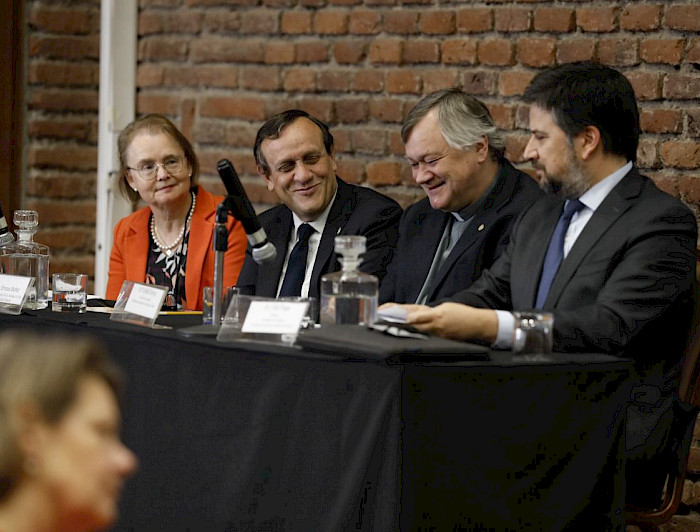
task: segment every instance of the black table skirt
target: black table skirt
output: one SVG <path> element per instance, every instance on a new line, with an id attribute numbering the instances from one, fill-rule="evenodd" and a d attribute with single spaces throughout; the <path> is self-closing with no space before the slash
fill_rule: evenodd
<path id="1" fill-rule="evenodd" d="M 624 473 L 623 457 L 624 407 L 631 381 L 632 362 L 599 355 L 556 355 L 544 360 L 529 360 L 495 352 L 490 362 L 388 364 L 253 342 L 219 343 L 212 339 L 184 339 L 172 330 L 153 330 L 111 321 L 103 314 L 67 315 L 44 310 L 14 316 L 0 315 L 0 328 L 24 328 L 42 332 L 85 333 L 98 337 L 128 376 L 123 433 L 124 442 L 140 457 L 139 471 L 125 485 L 117 531 L 313 531 L 356 530 L 617 530 L 623 528 Z M 192 325 L 199 317 L 166 316 L 158 322 L 178 326 Z"/>

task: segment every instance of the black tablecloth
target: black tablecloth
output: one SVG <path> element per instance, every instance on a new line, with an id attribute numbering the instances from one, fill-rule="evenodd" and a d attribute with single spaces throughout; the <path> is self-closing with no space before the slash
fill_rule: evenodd
<path id="1" fill-rule="evenodd" d="M 0 315 L 0 327 L 27 328 L 44 332 L 89 333 L 101 339 L 128 377 L 123 437 L 140 459 L 139 472 L 127 483 L 121 503 L 121 516 L 115 530 L 221 531 L 448 530 L 600 530 L 623 528 L 624 477 L 622 473 L 624 406 L 629 391 L 632 363 L 603 355 L 557 355 L 544 359 L 529 359 L 493 352 L 491 361 L 395 364 L 350 359 L 330 353 L 307 353 L 297 348 L 248 342 L 221 344 L 212 339 L 184 339 L 171 330 L 155 330 L 109 321 L 107 314 L 64 315 L 44 310 L 16 316 Z M 186 326 L 195 323 L 198 317 L 163 316 L 158 323 Z"/>

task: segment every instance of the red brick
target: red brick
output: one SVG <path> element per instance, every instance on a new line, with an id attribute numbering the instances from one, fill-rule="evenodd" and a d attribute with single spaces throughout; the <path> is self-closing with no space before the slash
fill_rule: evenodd
<path id="1" fill-rule="evenodd" d="M 216 119 L 216 117 L 210 120 L 201 116 L 193 127 L 193 137 L 201 144 L 219 144 L 226 136 L 226 125 L 221 121 Z M 235 144 L 230 145 L 235 146 Z"/>
<path id="2" fill-rule="evenodd" d="M 515 132 L 506 134 L 504 139 L 505 149 L 505 155 L 507 159 L 515 164 L 524 162 L 523 155 L 524 149 L 530 136 L 524 133 Z M 527 170 L 532 168 L 528 164 L 525 168 L 520 168 L 527 173 Z"/>
<path id="3" fill-rule="evenodd" d="M 364 178 L 364 162 L 360 161 L 353 157 L 348 158 L 344 157 L 336 157 L 336 162 L 338 166 L 337 174 L 345 181 L 355 184 L 363 183 Z"/>
<path id="4" fill-rule="evenodd" d="M 241 17 L 240 32 L 242 34 L 254 35 L 269 34 L 276 34 L 279 30 L 277 13 L 273 11 L 257 9 L 255 10 L 246 11 L 244 16 Z"/>
<path id="5" fill-rule="evenodd" d="M 677 168 L 690 169 L 700 167 L 700 146 L 697 142 L 683 141 L 666 141 L 661 144 L 661 158 L 665 165 Z"/>
<path id="6" fill-rule="evenodd" d="M 305 41 L 297 42 L 295 46 L 295 61 L 299 63 L 327 62 L 329 58 L 329 46 L 324 40 L 318 40 L 316 41 Z"/>
<path id="7" fill-rule="evenodd" d="M 640 121 L 642 131 L 649 133 L 679 133 L 682 129 L 682 115 L 680 111 L 672 109 L 657 109 L 641 108 Z"/>
<path id="8" fill-rule="evenodd" d="M 274 205 L 280 203 L 275 193 L 268 190 L 266 185 L 260 177 L 255 181 L 247 181 L 245 184 L 245 190 L 251 201 L 258 204 Z"/>
<path id="9" fill-rule="evenodd" d="M 367 118 L 367 103 L 366 99 L 350 98 L 344 98 L 336 101 L 335 104 L 335 112 L 336 118 L 339 123 L 359 123 L 365 121 Z"/>
<path id="10" fill-rule="evenodd" d="M 449 35 L 455 33 L 455 14 L 451 11 L 427 10 L 420 15 L 419 28 L 421 33 L 431 35 Z"/>
<path id="11" fill-rule="evenodd" d="M 334 110 L 334 100 L 330 98 L 311 97 L 305 99 L 303 98 L 299 100 L 299 107 L 327 124 L 335 121 Z M 285 109 L 289 107 L 288 104 Z M 334 131 L 334 137 L 336 136 Z"/>
<path id="12" fill-rule="evenodd" d="M 314 20 L 314 27 L 316 32 L 322 35 L 337 35 L 346 34 L 348 30 L 348 18 L 347 13 L 335 11 L 320 11 L 316 13 Z"/>
<path id="13" fill-rule="evenodd" d="M 465 33 L 477 33 L 490 31 L 493 26 L 492 17 L 492 10 L 487 8 L 476 8 L 470 7 L 459 10 L 457 14 L 457 31 Z"/>
<path id="14" fill-rule="evenodd" d="M 686 62 L 700 63 L 700 39 L 696 38 L 697 39 L 690 39 L 688 43 L 686 58 Z"/>
<path id="15" fill-rule="evenodd" d="M 202 38 L 191 41 L 190 46 L 190 59 L 194 62 L 228 62 L 232 63 L 239 62 L 262 62 L 263 58 L 263 42 L 261 39 L 245 38 L 231 38 L 213 37 L 211 38 Z"/>
<path id="16" fill-rule="evenodd" d="M 442 89 L 458 86 L 459 72 L 455 69 L 446 69 L 445 67 L 422 71 L 423 92 L 427 94 Z"/>
<path id="17" fill-rule="evenodd" d="M 519 71 L 511 70 L 509 71 L 504 71 L 500 73 L 498 84 L 499 88 L 499 94 L 502 96 L 517 96 L 522 95 L 536 73 L 528 71 Z"/>
<path id="18" fill-rule="evenodd" d="M 380 31 L 381 19 L 381 14 L 375 11 L 363 10 L 354 10 L 350 12 L 348 26 L 348 33 L 362 35 L 370 35 L 378 33 Z"/>
<path id="19" fill-rule="evenodd" d="M 494 30 L 501 32 L 513 32 L 526 31 L 530 29 L 531 17 L 531 12 L 529 8 L 507 6 L 509 7 L 498 7 L 494 9 Z"/>
<path id="20" fill-rule="evenodd" d="M 534 28 L 536 31 L 549 32 L 571 32 L 575 27 L 575 14 L 574 10 L 570 8 L 554 7 L 543 7 L 535 10 L 534 15 Z"/>
<path id="21" fill-rule="evenodd" d="M 381 155 L 385 153 L 386 149 L 387 138 L 386 131 L 382 130 L 364 128 L 360 131 L 354 131 L 352 135 L 352 141 L 355 152 L 360 153 Z"/>
<path id="22" fill-rule="evenodd" d="M 360 62 L 365 58 L 366 52 L 366 46 L 364 41 L 360 40 L 355 40 L 351 41 L 344 41 L 338 42 L 333 45 L 333 53 L 336 61 L 341 64 L 355 64 Z"/>
<path id="23" fill-rule="evenodd" d="M 610 32 L 616 29 L 617 14 L 619 9 L 613 6 L 605 7 L 589 7 L 591 8 L 581 7 L 577 8 L 576 13 L 576 20 L 577 24 L 583 31 L 592 32 Z"/>
<path id="24" fill-rule="evenodd" d="M 30 118 L 27 125 L 27 133 L 30 138 L 47 138 L 86 141 L 95 143 L 97 135 L 97 124 L 96 119 L 85 116 L 77 117 L 63 116 L 61 117 L 52 118 L 44 117 Z"/>
<path id="25" fill-rule="evenodd" d="M 700 6 L 695 3 L 686 3 L 673 5 L 667 7 L 664 22 L 665 27 L 676 30 L 694 31 L 695 32 L 700 31 Z"/>
<path id="26" fill-rule="evenodd" d="M 395 70 L 387 72 L 386 79 L 386 89 L 389 94 L 403 94 L 401 93 L 415 94 L 419 93 L 421 89 L 421 77 L 418 72 L 408 69 L 401 70 Z"/>
<path id="27" fill-rule="evenodd" d="M 642 168 L 660 168 L 660 162 L 657 143 L 655 140 L 642 137 L 640 140 L 637 152 L 637 165 Z"/>
<path id="28" fill-rule="evenodd" d="M 99 59 L 99 36 L 95 36 L 91 35 L 82 37 L 55 37 L 31 35 L 29 39 L 29 55 L 32 57 L 41 57 L 49 59 Z"/>
<path id="29" fill-rule="evenodd" d="M 373 162 L 367 165 L 367 183 L 373 186 L 397 185 L 401 184 L 401 178 L 402 164 L 397 162 L 385 161 L 380 161 L 378 162 Z"/>
<path id="30" fill-rule="evenodd" d="M 188 42 L 186 39 L 169 37 L 158 37 L 141 38 L 138 43 L 138 56 L 139 60 L 151 61 L 168 60 L 186 60 L 188 52 Z"/>
<path id="31" fill-rule="evenodd" d="M 399 156 L 405 156 L 405 148 L 399 131 L 395 129 L 389 133 L 389 149 L 391 154 Z"/>
<path id="32" fill-rule="evenodd" d="M 139 35 L 145 35 L 163 33 L 183 33 L 196 34 L 201 31 L 203 17 L 201 13 L 185 11 L 181 12 L 165 12 L 161 10 L 145 10 L 140 13 L 138 19 L 138 31 Z"/>
<path id="33" fill-rule="evenodd" d="M 223 4 L 221 0 L 185 0 L 185 5 L 190 6 L 209 6 L 214 5 L 214 6 Z M 227 4 L 234 6 L 252 6 L 257 4 L 259 0 L 227 0 Z M 168 4 L 174 6 L 179 5 L 183 2 L 181 1 Z M 170 3 L 173 0 L 169 0 Z"/>
<path id="34" fill-rule="evenodd" d="M 633 37 L 621 37 L 619 38 L 605 38 L 600 40 L 598 50 L 599 59 L 602 64 L 613 66 L 629 66 L 639 64 L 638 49 L 638 39 Z"/>
<path id="35" fill-rule="evenodd" d="M 693 109 L 687 109 L 688 125 L 688 135 L 695 137 L 700 137 L 700 108 Z"/>
<path id="36" fill-rule="evenodd" d="M 264 62 L 268 64 L 292 64 L 295 60 L 295 46 L 285 41 L 273 41 L 266 44 L 264 54 Z"/>
<path id="37" fill-rule="evenodd" d="M 46 198 L 66 199 L 81 198 L 94 198 L 96 191 L 96 177 L 94 172 L 77 173 L 74 171 L 67 172 L 63 171 L 51 172 L 42 171 L 41 175 L 29 177 L 27 180 L 27 187 L 26 192 L 28 196 L 42 196 Z"/>
<path id="38" fill-rule="evenodd" d="M 316 70 L 309 68 L 292 68 L 283 73 L 283 86 L 285 91 L 313 92 L 316 88 Z"/>
<path id="39" fill-rule="evenodd" d="M 136 83 L 137 87 L 151 87 L 163 84 L 164 78 L 164 66 L 144 63 L 137 66 Z"/>
<path id="40" fill-rule="evenodd" d="M 69 143 L 55 143 L 49 146 L 42 146 L 30 144 L 28 151 L 27 158 L 29 165 L 39 167 L 58 168 L 82 170 L 96 170 L 97 164 L 97 148 L 93 146 L 80 145 Z"/>
<path id="41" fill-rule="evenodd" d="M 72 227 L 70 228 L 60 228 L 41 231 L 41 240 L 36 239 L 50 248 L 52 255 L 56 252 L 70 250 L 93 251 L 95 242 L 95 229 L 89 229 Z M 70 210 L 73 203 L 72 201 L 70 205 L 62 204 Z M 69 223 L 74 220 L 68 220 Z M 52 256 L 52 262 L 54 257 Z"/>
<path id="42" fill-rule="evenodd" d="M 63 85 L 72 86 L 85 86 L 96 85 L 99 81 L 99 65 L 95 63 L 73 63 L 43 62 L 31 62 L 28 71 L 28 79 L 30 83 L 59 86 Z"/>
<path id="43" fill-rule="evenodd" d="M 178 95 L 170 94 L 154 93 L 142 91 L 137 94 L 136 109 L 139 114 L 154 113 L 158 113 L 168 115 L 175 115 L 179 113 L 182 97 Z"/>
<path id="44" fill-rule="evenodd" d="M 300 5 L 304 7 L 323 7 L 325 4 L 325 0 L 298 0 L 300 1 Z"/>
<path id="45" fill-rule="evenodd" d="M 275 91 L 281 88 L 280 72 L 278 67 L 252 66 L 240 67 L 239 74 L 239 86 L 244 89 L 264 91 Z"/>
<path id="46" fill-rule="evenodd" d="M 510 40 L 498 38 L 489 38 L 478 43 L 478 59 L 481 64 L 500 66 L 509 66 L 514 64 L 513 55 L 513 46 Z"/>
<path id="47" fill-rule="evenodd" d="M 647 100 L 655 100 L 661 98 L 661 85 L 662 81 L 661 74 L 656 72 L 631 71 L 624 74 L 629 80 L 633 87 L 637 99 L 642 101 Z"/>
<path id="48" fill-rule="evenodd" d="M 401 123 L 404 118 L 404 104 L 403 100 L 390 98 L 383 98 L 380 97 L 369 100 L 369 112 L 372 119 L 386 123 Z"/>
<path id="49" fill-rule="evenodd" d="M 328 0 L 329 5 L 342 6 L 354 6 L 362 4 L 362 0 Z"/>
<path id="50" fill-rule="evenodd" d="M 312 16 L 310 12 L 306 11 L 298 12 L 300 11 L 285 11 L 282 13 L 281 28 L 282 33 L 291 34 L 308 34 L 312 32 Z"/>
<path id="51" fill-rule="evenodd" d="M 214 33 L 236 33 L 240 30 L 241 22 L 241 14 L 237 11 L 233 11 L 225 9 L 209 9 L 204 13 L 203 28 L 209 32 Z"/>
<path id="52" fill-rule="evenodd" d="M 684 39 L 646 39 L 641 42 L 640 49 L 640 55 L 642 60 L 648 63 L 656 63 L 677 64 L 681 63 L 684 46 Z"/>
<path id="53" fill-rule="evenodd" d="M 278 8 L 285 7 L 292 7 L 296 4 L 296 0 L 262 0 L 262 4 L 265 6 Z"/>
<path id="54" fill-rule="evenodd" d="M 477 39 L 449 39 L 442 42 L 442 60 L 444 64 L 476 64 L 477 58 Z"/>
<path id="55" fill-rule="evenodd" d="M 200 116 L 210 116 L 218 118 L 233 118 L 253 120 L 263 120 L 265 117 L 265 112 L 263 101 L 259 98 L 209 96 L 200 99 L 199 106 Z"/>
<path id="56" fill-rule="evenodd" d="M 556 40 L 552 38 L 521 37 L 517 42 L 517 54 L 521 65 L 533 67 L 540 67 L 553 66 L 555 59 L 555 52 Z"/>
<path id="57" fill-rule="evenodd" d="M 505 130 L 509 130 L 514 128 L 514 108 L 512 105 L 496 103 L 488 104 L 488 108 L 495 124 L 499 128 Z"/>
<path id="58" fill-rule="evenodd" d="M 239 69 L 231 65 L 194 65 L 196 66 L 185 68 L 178 66 L 170 66 L 165 68 L 163 83 L 167 86 L 192 86 L 207 87 L 234 88 L 238 87 L 238 77 Z"/>
<path id="59" fill-rule="evenodd" d="M 352 130 L 348 127 L 343 125 L 339 125 L 333 128 L 333 133 L 335 141 L 335 152 L 338 153 L 344 152 L 345 153 L 353 153 L 352 138 Z"/>
<path id="60" fill-rule="evenodd" d="M 596 46 L 596 42 L 594 39 L 580 38 L 576 37 L 562 40 L 557 43 L 557 52 L 556 57 L 559 64 L 588 60 L 592 60 L 595 58 Z"/>
<path id="61" fill-rule="evenodd" d="M 61 112 L 72 111 L 96 111 L 98 107 L 98 94 L 97 90 L 74 89 L 55 89 L 33 88 L 28 91 L 27 102 L 30 109 L 56 110 Z"/>
<path id="62" fill-rule="evenodd" d="M 659 29 L 661 21 L 661 6 L 652 4 L 646 5 L 626 4 L 620 15 L 620 29 L 631 31 L 649 31 Z"/>
<path id="63" fill-rule="evenodd" d="M 422 40 L 412 40 L 407 41 L 404 45 L 403 50 L 403 61 L 406 63 L 433 63 L 439 61 L 439 47 L 438 42 Z"/>
<path id="64" fill-rule="evenodd" d="M 700 177 L 697 176 L 693 177 L 684 177 L 679 177 L 679 190 L 681 199 L 688 204 L 696 207 L 700 206 Z M 690 451 L 696 451 L 700 452 L 700 448 L 696 447 Z M 693 467 L 692 471 L 697 471 L 697 469 Z"/>
<path id="65" fill-rule="evenodd" d="M 369 52 L 369 62 L 375 64 L 396 64 L 400 63 L 402 52 L 402 41 L 395 39 L 376 39 L 371 42 Z"/>
<path id="66" fill-rule="evenodd" d="M 71 8 L 65 7 L 53 8 L 38 6 L 35 5 L 29 11 L 28 19 L 30 28 L 50 33 L 73 34 L 87 34 L 92 32 L 95 28 L 99 27 L 99 9 L 92 10 L 81 8 Z"/>
<path id="67" fill-rule="evenodd" d="M 384 90 L 384 72 L 375 68 L 371 69 L 365 69 L 357 70 L 354 74 L 352 85 L 352 90 L 362 92 L 380 92 Z"/>
<path id="68" fill-rule="evenodd" d="M 325 91 L 346 92 L 350 90 L 351 76 L 351 72 L 347 70 L 326 70 L 318 72 L 317 83 L 317 89 L 320 91 Z"/>
<path id="69" fill-rule="evenodd" d="M 476 95 L 493 95 L 496 91 L 498 77 L 498 73 L 489 71 L 471 70 L 473 71 L 464 72 L 462 82 L 462 87 L 465 92 Z"/>
<path id="70" fill-rule="evenodd" d="M 384 13 L 383 29 L 388 33 L 393 34 L 414 34 L 418 32 L 418 13 L 411 11 L 389 11 Z"/>
<path id="71" fill-rule="evenodd" d="M 663 89 L 663 97 L 670 99 L 687 99 L 692 100 L 697 99 L 700 94 L 700 75 L 684 74 L 668 74 L 664 82 Z"/>
<path id="72" fill-rule="evenodd" d="M 661 175 L 656 174 L 651 176 L 654 183 L 663 191 L 677 198 L 681 197 L 680 196 L 678 185 L 678 181 L 677 177 L 673 176 Z"/>

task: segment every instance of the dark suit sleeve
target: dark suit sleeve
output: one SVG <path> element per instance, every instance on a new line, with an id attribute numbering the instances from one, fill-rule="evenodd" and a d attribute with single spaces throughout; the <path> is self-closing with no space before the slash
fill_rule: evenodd
<path id="1" fill-rule="evenodd" d="M 367 238 L 366 251 L 359 269 L 364 272 L 376 275 L 381 283 L 385 276 L 388 266 L 391 261 L 398 237 L 398 226 L 402 211 L 399 205 L 387 198 L 388 200 L 379 202 L 370 210 L 363 212 L 363 217 L 367 222 L 359 233 Z"/>
<path id="2" fill-rule="evenodd" d="M 256 286 L 257 271 L 258 265 L 253 259 L 250 245 L 248 245 L 245 254 L 245 260 L 239 275 L 236 286 L 238 287 L 241 295 L 256 295 L 255 285 Z"/>

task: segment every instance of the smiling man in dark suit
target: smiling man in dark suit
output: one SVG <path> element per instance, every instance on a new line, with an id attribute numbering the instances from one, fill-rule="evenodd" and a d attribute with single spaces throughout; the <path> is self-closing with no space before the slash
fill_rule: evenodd
<path id="1" fill-rule="evenodd" d="M 397 239 L 397 226 L 402 210 L 395 201 L 371 189 L 346 183 L 336 176 L 337 167 L 333 151 L 333 137 L 325 124 L 302 110 L 288 110 L 269 119 L 258 131 L 254 149 L 259 174 L 265 179 L 268 189 L 275 192 L 282 203 L 261 214 L 260 220 L 270 240 L 277 249 L 277 256 L 271 263 L 259 265 L 253 259 L 249 248 L 237 284 L 242 294 L 270 297 L 285 296 L 306 296 L 318 298 L 321 275 L 341 269 L 333 248 L 336 235 L 362 235 L 367 238 L 366 251 L 359 269 L 383 279 Z"/>
<path id="2" fill-rule="evenodd" d="M 693 213 L 680 201 L 659 190 L 652 181 L 639 173 L 634 165 L 640 131 L 638 109 L 631 84 L 620 72 L 597 64 L 586 62 L 564 65 L 538 74 L 525 93 L 525 101 L 531 104 L 529 113 L 531 136 L 523 154 L 532 161 L 540 179 L 549 182 L 556 193 L 543 197 L 524 213 L 513 228 L 510 243 L 500 259 L 467 290 L 454 295 L 449 302 L 432 308 L 409 306 L 408 321 L 417 328 L 453 338 L 485 340 L 505 349 L 511 345 L 515 321 L 510 311 L 540 308 L 553 314 L 554 350 L 573 352 L 601 352 L 633 358 L 638 377 L 627 408 L 627 501 L 646 505 L 658 502 L 652 487 L 662 488 L 664 478 L 659 456 L 668 437 L 682 356 L 696 302 L 696 259 L 697 225 Z"/>
<path id="3" fill-rule="evenodd" d="M 470 286 L 484 268 L 489 267 L 505 248 L 512 225 L 520 212 L 543 194 L 532 178 L 513 167 L 504 157 L 503 139 L 484 104 L 458 89 L 445 89 L 427 95 L 408 113 L 401 131 L 406 157 L 410 164 L 415 182 L 422 187 L 427 196 L 408 208 L 400 220 L 398 245 L 386 276 L 380 286 L 380 302 L 427 303 L 449 296 Z"/>

